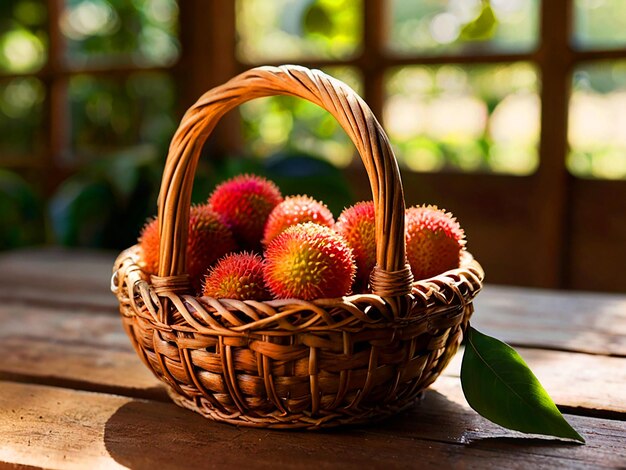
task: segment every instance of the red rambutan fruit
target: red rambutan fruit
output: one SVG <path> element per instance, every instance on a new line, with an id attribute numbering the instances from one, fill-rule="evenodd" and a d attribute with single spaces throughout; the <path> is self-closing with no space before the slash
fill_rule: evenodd
<path id="1" fill-rule="evenodd" d="M 192 284 L 197 290 L 200 286 L 202 278 L 208 268 L 218 259 L 230 251 L 234 251 L 237 247 L 230 230 L 221 220 L 218 214 L 206 204 L 191 206 L 190 211 L 187 250 L 187 270 Z M 159 259 L 159 242 L 158 221 L 156 217 L 146 224 L 142 230 L 139 240 L 143 269 L 150 274 L 157 274 Z"/>
<path id="2" fill-rule="evenodd" d="M 270 299 L 271 295 L 266 287 L 263 277 L 263 259 L 258 255 L 251 252 L 243 252 L 241 253 L 232 253 L 219 260 L 209 271 L 204 282 L 203 295 L 217 298 L 224 298 L 240 300 L 265 300 Z"/>
<path id="3" fill-rule="evenodd" d="M 407 256 L 413 275 L 416 280 L 428 278 L 459 267 L 461 253 L 465 245 L 464 232 L 455 218 L 449 213 L 430 205 L 428 206 L 418 206 L 407 209 L 406 214 L 406 234 Z"/>
<path id="4" fill-rule="evenodd" d="M 301 223 L 312 222 L 329 227 L 333 227 L 334 219 L 332 214 L 326 205 L 306 195 L 299 195 L 297 196 L 288 196 L 279 204 L 273 209 L 269 216 L 264 230 L 263 245 L 268 246 L 271 241 L 288 227 Z"/>
<path id="5" fill-rule="evenodd" d="M 141 268 L 147 273 L 152 274 L 157 274 L 158 270 L 159 254 L 159 230 L 157 217 L 155 217 L 146 222 L 142 229 L 138 240 L 140 247 Z"/>
<path id="6" fill-rule="evenodd" d="M 340 215 L 335 226 L 335 231 L 341 235 L 352 249 L 356 263 L 357 268 L 354 288 L 355 292 L 363 292 L 367 290 L 370 275 L 376 263 L 376 239 L 374 206 L 373 201 L 363 201 L 345 209 Z"/>
<path id="7" fill-rule="evenodd" d="M 266 260 L 264 270 L 264 279 L 269 289 L 276 298 L 296 298 L 306 300 L 340 297 L 349 294 L 356 269 L 352 251 L 343 238 L 330 228 L 309 222 L 289 227 L 270 242 L 266 252 Z"/>
<path id="8" fill-rule="evenodd" d="M 217 186 L 209 198 L 208 203 L 221 217 L 231 230 L 236 240 L 242 248 L 248 249 L 259 250 L 261 246 L 261 240 L 266 222 L 270 213 L 283 199 L 278 187 L 272 182 L 262 177 L 244 174 L 230 179 Z"/>

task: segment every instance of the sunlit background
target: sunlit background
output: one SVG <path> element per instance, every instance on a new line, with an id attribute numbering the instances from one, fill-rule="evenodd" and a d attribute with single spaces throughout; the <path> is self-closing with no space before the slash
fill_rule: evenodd
<path id="1" fill-rule="evenodd" d="M 167 146 L 181 116 L 180 73 L 184 74 L 184 26 L 176 0 L 1 0 L 0 5 L 0 183 L 0 207 L 12 228 L 0 233 L 0 249 L 44 242 L 119 248 L 130 241 L 154 205 L 134 203 L 139 193 L 145 200 L 155 195 Z M 477 173 L 526 177 L 534 174 L 540 165 L 542 76 L 532 57 L 541 47 L 541 1 L 534 0 L 386 0 L 382 24 L 382 53 L 395 61 L 385 68 L 379 113 L 403 171 L 419 173 Z M 362 0 L 237 0 L 235 4 L 236 44 L 233 58 L 243 71 L 249 64 L 319 62 L 323 70 L 348 83 L 359 93 L 364 93 L 363 66 L 367 59 Z M 626 180 L 626 59 L 607 59 L 578 62 L 571 72 L 566 170 L 577 179 Z M 302 155 L 341 171 L 355 165 L 354 147 L 330 115 L 314 105 L 286 97 L 271 97 L 244 104 L 238 111 L 241 140 L 240 152 L 252 166 L 275 161 L 277 155 Z M 626 48 L 626 9 L 623 0 L 573 0 L 571 48 L 578 51 L 617 50 Z M 124 215 L 129 230 L 108 227 L 104 213 L 111 221 Z M 52 162 L 58 178 L 43 181 L 40 176 Z M 479 63 L 462 60 L 467 54 L 498 58 Z"/>

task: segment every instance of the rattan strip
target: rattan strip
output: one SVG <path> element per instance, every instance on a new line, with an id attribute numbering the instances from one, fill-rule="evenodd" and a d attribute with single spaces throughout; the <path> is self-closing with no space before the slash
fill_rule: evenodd
<path id="1" fill-rule="evenodd" d="M 186 113 L 171 143 L 162 181 L 159 203 L 160 238 L 161 242 L 159 274 L 161 285 L 171 277 L 180 293 L 180 276 L 186 272 L 186 241 L 191 192 L 196 165 L 204 142 L 222 116 L 231 109 L 250 99 L 279 94 L 294 96 L 308 100 L 327 110 L 335 117 L 354 143 L 363 161 L 371 184 L 376 216 L 377 262 L 380 275 L 376 278 L 374 294 L 398 296 L 410 293 L 412 276 L 405 268 L 404 211 L 404 196 L 398 166 L 385 133 L 365 102 L 346 85 L 319 71 L 296 66 L 277 67 L 261 67 L 249 70 L 205 94 Z"/>

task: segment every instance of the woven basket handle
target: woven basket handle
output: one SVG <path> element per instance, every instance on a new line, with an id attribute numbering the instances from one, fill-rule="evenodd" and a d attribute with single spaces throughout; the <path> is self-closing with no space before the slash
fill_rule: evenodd
<path id="1" fill-rule="evenodd" d="M 352 140 L 364 163 L 372 189 L 376 217 L 377 265 L 371 278 L 372 289 L 375 294 L 385 297 L 404 295 L 411 292 L 412 274 L 406 264 L 404 230 L 404 218 L 405 208 L 403 190 L 398 166 L 386 134 L 365 102 L 348 86 L 318 70 L 310 70 L 304 67 L 288 65 L 279 67 L 258 67 L 242 73 L 224 84 L 207 92 L 188 110 L 172 140 L 164 171 L 159 198 L 160 243 L 159 274 L 153 281 L 157 287 L 180 292 L 188 289 L 186 269 L 186 251 L 189 211 L 193 181 L 200 153 L 206 140 L 221 117 L 231 109 L 251 99 L 273 95 L 289 95 L 305 99 L 318 105 L 332 114 Z"/>

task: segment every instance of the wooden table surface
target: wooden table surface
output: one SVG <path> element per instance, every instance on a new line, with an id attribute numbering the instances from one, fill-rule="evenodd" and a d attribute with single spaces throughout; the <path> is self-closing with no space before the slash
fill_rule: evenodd
<path id="1" fill-rule="evenodd" d="M 571 423 L 588 440 L 585 446 L 523 436 L 489 423 L 470 409 L 463 397 L 459 381 L 460 354 L 426 394 L 424 400 L 412 410 L 375 425 L 320 432 L 287 432 L 249 429 L 211 422 L 170 402 L 160 384 L 137 358 L 122 328 L 115 299 L 108 288 L 114 254 L 81 251 L 37 250 L 0 254 L 0 466 L 12 468 L 225 468 L 450 468 L 626 468 L 626 295 L 561 292 L 489 286 L 478 296 L 473 324 L 479 329 L 515 345 Z"/>

